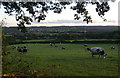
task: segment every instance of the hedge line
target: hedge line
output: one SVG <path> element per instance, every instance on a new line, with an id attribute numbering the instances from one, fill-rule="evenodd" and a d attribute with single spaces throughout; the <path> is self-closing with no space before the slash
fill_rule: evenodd
<path id="1" fill-rule="evenodd" d="M 102 43 L 104 44 L 107 43 L 105 44 L 110 43 L 114 43 L 119 44 L 120 42 L 120 41 L 71 41 L 73 42 L 67 41 L 61 41 L 61 43 L 85 43 L 89 44 L 90 43 L 94 44 L 97 43 Z M 16 44 L 20 44 L 33 43 L 60 43 L 60 41 L 35 41 L 37 42 L 33 41 L 35 42 L 21 42 L 9 43 L 11 45 Z"/>

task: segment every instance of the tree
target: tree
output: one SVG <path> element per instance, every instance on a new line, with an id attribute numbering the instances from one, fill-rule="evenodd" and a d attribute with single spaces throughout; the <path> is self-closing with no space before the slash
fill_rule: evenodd
<path id="1" fill-rule="evenodd" d="M 107 13 L 110 9 L 108 2 L 109 0 L 98 0 L 100 1 L 95 0 L 87 1 L 83 0 L 78 2 L 72 1 L 74 2 L 67 0 L 69 1 L 64 2 L 61 0 L 59 0 L 54 2 L 54 1 L 38 2 L 0 2 L 0 5 L 3 5 L 5 10 L 5 13 L 9 14 L 7 15 L 12 15 L 14 14 L 16 18 L 16 21 L 20 22 L 18 24 L 17 22 L 18 28 L 19 30 L 23 32 L 26 32 L 25 24 L 30 25 L 35 19 L 38 23 L 39 22 L 43 20 L 45 20 L 46 17 L 45 12 L 46 12 L 47 14 L 48 10 L 52 10 L 54 13 L 58 13 L 58 14 L 62 12 L 63 9 L 66 9 L 66 5 L 69 5 L 73 3 L 77 4 L 75 6 L 71 6 L 70 10 L 71 9 L 77 12 L 76 13 L 75 15 L 74 13 L 74 18 L 75 20 L 79 20 L 79 19 L 83 18 L 83 22 L 84 21 L 88 24 L 90 21 L 92 24 L 92 18 L 89 14 L 89 13 L 86 8 L 87 5 L 89 4 L 96 5 L 96 9 L 95 9 L 99 16 L 105 21 L 107 20 L 104 17 L 106 11 Z M 26 15 L 26 12 L 30 13 L 29 14 L 29 16 Z M 111 0 L 113 2 L 116 0 Z"/>
<path id="2" fill-rule="evenodd" d="M 3 32 L 2 27 L 3 25 L 5 25 L 6 23 L 5 20 L 6 18 L 1 21 L 0 21 L 0 43 L 1 44 L 0 47 L 2 47 L 2 56 L 7 55 L 7 42 L 6 41 L 5 33 Z M 2 44 L 1 43 L 2 43 Z"/>

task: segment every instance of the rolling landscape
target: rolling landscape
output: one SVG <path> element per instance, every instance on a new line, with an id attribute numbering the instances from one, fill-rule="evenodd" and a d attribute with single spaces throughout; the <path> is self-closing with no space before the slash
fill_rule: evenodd
<path id="1" fill-rule="evenodd" d="M 14 42 L 17 40 L 27 40 L 25 41 L 32 40 L 32 41 L 35 40 L 40 41 L 40 40 L 44 41 L 44 40 L 48 41 L 51 40 L 58 41 L 73 40 L 79 40 L 77 41 L 82 40 L 89 39 L 88 42 L 91 39 L 117 39 L 119 38 L 119 30 L 118 32 L 119 27 L 117 26 L 64 26 L 52 27 L 48 27 L 42 26 L 44 27 L 28 27 L 26 28 L 27 32 L 25 33 L 20 32 L 17 27 L 4 27 L 3 29 L 8 39 L 13 39 L 13 40 L 10 41 L 13 41 L 14 40 Z"/>
<path id="2" fill-rule="evenodd" d="M 27 0 L 29 1 L 23 0 L 2 0 L 0 3 L 0 43 L 1 59 L 0 64 L 1 62 L 0 69 L 0 77 L 5 78 L 120 78 L 119 62 L 120 36 L 119 22 L 120 22 L 118 9 L 120 0 L 63 0 Z"/>
<path id="3" fill-rule="evenodd" d="M 58 27 L 27 27 L 28 32 L 24 33 L 18 31 L 17 27 L 3 27 L 4 35 L 7 38 L 2 42 L 8 46 L 3 49 L 3 52 L 4 50 L 6 55 L 3 59 L 3 71 L 4 75 L 13 76 L 89 76 L 94 76 L 117 77 L 118 75 L 118 40 L 119 36 L 118 32 L 118 26 L 68 26 L 62 26 Z M 90 48 L 91 47 L 100 47 L 104 48 L 105 53 L 107 53 L 107 56 L 104 60 L 103 56 L 100 57 L 96 54 L 93 58 L 90 53 L 86 48 Z M 18 51 L 18 47 L 22 47 L 21 48 L 25 47 L 27 48 L 27 52 L 22 52 Z M 115 49 L 111 49 L 111 47 L 115 47 Z M 87 46 L 83 45 L 87 43 Z"/>

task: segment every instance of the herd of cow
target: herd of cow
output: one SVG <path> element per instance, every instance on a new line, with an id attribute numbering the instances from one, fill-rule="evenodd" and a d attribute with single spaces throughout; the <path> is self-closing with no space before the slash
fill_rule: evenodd
<path id="1" fill-rule="evenodd" d="M 92 57 L 94 57 L 94 55 L 104 56 L 105 59 L 107 55 L 105 52 L 103 48 L 99 47 L 93 47 L 89 48 L 85 48 L 91 53 Z M 20 46 L 16 47 L 17 51 L 21 53 L 26 53 L 28 50 L 26 46 L 22 47 L 18 47 Z M 55 45 L 55 43 L 50 43 L 50 46 L 57 47 L 59 46 Z M 112 50 L 116 48 L 114 47 L 113 45 L 110 49 Z M 84 44 L 85 47 L 89 46 L 87 45 L 89 44 Z M 61 47 L 61 49 L 65 49 L 65 47 Z"/>
<path id="2" fill-rule="evenodd" d="M 27 47 L 26 46 L 22 47 L 19 47 L 18 45 L 17 50 L 19 52 L 24 53 L 28 51 Z"/>
<path id="3" fill-rule="evenodd" d="M 60 47 L 58 46 L 54 43 L 50 43 L 50 46 L 53 47 Z M 67 49 L 65 47 L 61 46 L 60 48 L 64 50 L 65 49 Z"/>

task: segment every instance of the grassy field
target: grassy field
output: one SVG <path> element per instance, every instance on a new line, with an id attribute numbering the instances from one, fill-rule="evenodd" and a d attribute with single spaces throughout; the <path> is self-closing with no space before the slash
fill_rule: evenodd
<path id="1" fill-rule="evenodd" d="M 97 46 L 98 47 L 102 47 L 104 48 L 106 53 L 108 54 L 107 58 L 100 57 L 96 55 L 96 56 L 92 58 L 90 53 L 84 49 L 87 48 L 81 44 L 55 44 L 59 47 L 53 47 L 48 44 L 20 44 L 18 45 L 13 45 L 9 47 L 9 50 L 10 54 L 6 59 L 5 61 L 9 61 L 13 59 L 21 58 L 26 61 L 28 62 L 32 62 L 33 63 L 31 69 L 33 69 L 35 71 L 40 71 L 36 73 L 40 75 L 40 76 L 44 76 L 45 75 L 50 76 L 54 75 L 55 76 L 117 76 L 118 74 L 118 45 L 116 44 L 89 44 L 88 48 L 89 47 L 93 47 Z M 28 50 L 28 52 L 24 54 L 22 54 L 18 52 L 14 49 L 14 50 L 10 48 L 14 46 L 27 46 Z M 15 74 L 15 70 L 17 70 L 20 68 L 10 66 L 8 70 L 6 71 L 10 71 Z M 110 48 L 111 46 L 115 46 L 116 48 L 115 50 L 111 50 Z M 18 65 L 19 62 L 12 61 L 14 65 Z M 12 58 L 9 56 L 14 56 L 14 55 L 18 56 L 16 58 Z M 65 50 L 61 49 L 61 47 L 65 47 Z M 8 73 L 10 73 L 9 72 L 5 72 Z M 13 70 L 14 72 L 12 72 Z"/>
<path id="2" fill-rule="evenodd" d="M 23 42 L 38 42 L 41 41 L 39 42 L 50 41 L 56 41 L 53 39 L 42 39 L 40 40 L 23 40 Z M 117 41 L 119 39 L 87 39 L 87 41 Z M 80 39 L 76 40 L 62 40 L 65 41 L 70 41 L 68 42 L 77 41 L 86 41 L 83 39 Z"/>

